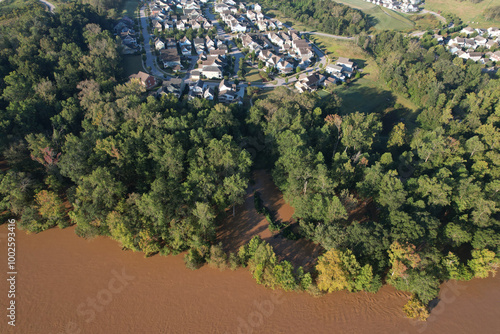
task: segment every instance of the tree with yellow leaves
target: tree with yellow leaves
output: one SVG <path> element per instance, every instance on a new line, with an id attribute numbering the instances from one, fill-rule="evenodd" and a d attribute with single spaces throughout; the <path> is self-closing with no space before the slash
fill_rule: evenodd
<path id="1" fill-rule="evenodd" d="M 65 215 L 64 211 L 64 207 L 61 200 L 56 193 L 52 192 L 53 191 L 42 190 L 35 195 L 35 201 L 37 205 L 38 211 L 41 217 L 47 220 L 47 226 L 51 227 L 57 224 L 61 227 L 64 227 L 65 223 L 64 217 Z"/>
<path id="2" fill-rule="evenodd" d="M 360 266 L 355 257 L 350 250 L 342 251 L 332 248 L 322 256 L 319 259 L 316 268 L 319 273 L 317 281 L 318 289 L 329 292 L 337 291 L 346 289 L 350 291 L 370 290 L 371 284 L 373 280 L 372 268 L 370 265 Z"/>
<path id="3" fill-rule="evenodd" d="M 467 262 L 474 274 L 474 277 L 480 278 L 484 278 L 488 277 L 491 272 L 494 276 L 500 264 L 500 260 L 495 257 L 495 252 L 491 251 L 487 249 L 481 250 L 472 250 L 472 259 Z"/>

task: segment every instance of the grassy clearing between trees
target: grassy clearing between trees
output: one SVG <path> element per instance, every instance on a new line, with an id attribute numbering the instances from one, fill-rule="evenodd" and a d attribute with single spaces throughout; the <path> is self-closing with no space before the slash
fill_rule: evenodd
<path id="1" fill-rule="evenodd" d="M 469 24 L 476 29 L 476 27 L 487 28 L 493 26 L 500 26 L 500 21 L 486 21 L 483 15 L 484 11 L 492 7 L 500 5 L 499 0 L 485 0 L 479 3 L 473 3 L 469 0 L 462 1 L 458 0 L 426 0 L 425 9 L 437 12 L 448 13 L 454 14 L 461 18 L 465 24 Z M 470 22 L 479 22 L 473 24 Z"/>
<path id="2" fill-rule="evenodd" d="M 379 78 L 379 69 L 377 64 L 374 59 L 358 46 L 351 41 L 342 40 L 316 35 L 311 35 L 310 39 L 331 58 L 346 57 L 354 61 L 362 71 L 362 77 L 347 86 L 339 86 L 333 91 L 341 97 L 343 102 L 340 108 L 343 114 L 347 114 L 356 111 L 367 113 L 376 112 L 390 112 L 387 108 L 396 102 L 401 106 L 395 114 L 391 112 L 391 117 L 399 119 L 405 118 L 405 122 L 410 122 L 406 125 L 411 126 L 418 115 L 416 106 L 406 98 L 393 92 L 390 92 L 383 82 Z"/>
<path id="3" fill-rule="evenodd" d="M 258 70 L 249 66 L 246 64 L 245 63 L 243 68 L 245 72 L 245 82 L 251 82 L 257 84 L 262 84 L 262 82 L 263 82 Z"/>
<path id="4" fill-rule="evenodd" d="M 373 29 L 378 30 L 394 30 L 403 31 L 408 30 L 414 28 L 413 22 L 401 14 L 393 11 L 373 4 L 362 0 L 341 0 L 335 2 L 341 3 L 360 10 L 369 15 L 370 15 L 375 24 L 374 23 Z"/>
<path id="5" fill-rule="evenodd" d="M 439 28 L 441 24 L 441 21 L 435 16 L 431 14 L 425 14 L 423 15 L 412 15 L 408 18 L 414 22 L 415 22 L 415 28 L 419 30 L 426 30 Z"/>

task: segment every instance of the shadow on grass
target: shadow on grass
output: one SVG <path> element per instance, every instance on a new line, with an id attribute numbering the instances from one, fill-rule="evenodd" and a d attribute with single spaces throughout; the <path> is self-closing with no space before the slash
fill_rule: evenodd
<path id="1" fill-rule="evenodd" d="M 368 14 L 367 15 L 365 12 L 368 23 L 368 24 L 370 28 L 374 28 L 380 22 L 375 16 Z"/>
<path id="2" fill-rule="evenodd" d="M 396 98 L 390 91 L 384 90 L 364 84 L 367 79 L 361 78 L 346 86 L 341 86 L 334 90 L 342 99 L 342 103 L 341 110 L 343 114 L 347 114 L 358 111 L 365 113 L 371 113 L 375 112 L 382 113 L 385 109 L 394 105 Z"/>

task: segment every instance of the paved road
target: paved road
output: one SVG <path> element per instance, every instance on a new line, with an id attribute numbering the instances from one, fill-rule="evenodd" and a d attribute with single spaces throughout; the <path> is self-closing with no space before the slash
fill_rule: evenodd
<path id="1" fill-rule="evenodd" d="M 212 22 L 212 24 L 216 27 L 218 36 L 217 37 L 221 40 L 225 41 L 230 39 L 230 35 L 225 33 L 224 29 L 221 26 L 216 19 L 215 14 L 214 14 L 209 10 L 213 7 L 213 3 L 210 3 L 205 9 L 205 17 Z"/>
<path id="2" fill-rule="evenodd" d="M 144 46 L 146 54 L 146 67 L 151 67 L 151 74 L 158 77 L 163 78 L 165 74 L 157 67 L 155 56 L 152 52 L 149 42 L 151 38 L 147 28 L 148 26 L 147 18 L 145 14 L 144 7 L 141 7 L 140 12 L 140 16 L 142 33 L 144 38 Z"/>
<path id="3" fill-rule="evenodd" d="M 47 6 L 49 8 L 50 12 L 54 12 L 55 8 L 55 7 L 56 6 L 51 3 L 45 0 L 38 0 Z"/>
<path id="4" fill-rule="evenodd" d="M 302 31 L 301 34 L 309 34 L 321 36 L 337 39 L 346 40 L 354 40 L 354 37 L 350 37 L 335 35 L 318 32 L 310 31 Z"/>
<path id="5" fill-rule="evenodd" d="M 416 31 L 411 33 L 407 36 L 415 37 L 419 37 L 420 38 L 428 31 Z"/>
<path id="6" fill-rule="evenodd" d="M 446 18 L 445 18 L 439 14 L 435 12 L 424 9 L 420 12 L 423 13 L 427 14 L 425 13 L 431 14 L 435 16 L 444 23 L 448 22 L 447 21 Z"/>

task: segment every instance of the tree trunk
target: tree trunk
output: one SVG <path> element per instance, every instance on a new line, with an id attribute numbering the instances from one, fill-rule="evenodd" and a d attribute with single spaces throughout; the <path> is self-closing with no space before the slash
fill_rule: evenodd
<path id="1" fill-rule="evenodd" d="M 233 202 L 233 217 L 235 217 L 235 205 Z"/>
<path id="2" fill-rule="evenodd" d="M 307 185 L 308 181 L 306 180 L 304 184 L 303 195 L 305 195 L 307 190 Z"/>

